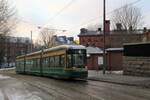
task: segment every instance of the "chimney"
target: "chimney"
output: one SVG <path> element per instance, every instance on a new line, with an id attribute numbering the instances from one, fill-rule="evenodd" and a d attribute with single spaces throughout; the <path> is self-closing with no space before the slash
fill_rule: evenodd
<path id="1" fill-rule="evenodd" d="M 101 32 L 102 31 L 101 28 L 98 28 L 98 32 Z"/>
<path id="2" fill-rule="evenodd" d="M 109 34 L 110 32 L 110 20 L 106 20 L 105 23 L 105 30 L 106 34 Z"/>
<path id="3" fill-rule="evenodd" d="M 129 31 L 133 31 L 133 27 L 131 25 L 129 28 Z"/>
<path id="4" fill-rule="evenodd" d="M 122 24 L 120 23 L 116 23 L 116 25 L 117 31 L 121 31 L 122 29 Z"/>
<path id="5" fill-rule="evenodd" d="M 69 42 L 70 41 L 74 41 L 74 38 L 72 37 L 68 37 Z"/>
<path id="6" fill-rule="evenodd" d="M 143 32 L 147 32 L 147 27 L 144 27 L 143 30 Z"/>
<path id="7" fill-rule="evenodd" d="M 81 28 L 80 30 L 80 34 L 86 34 L 88 30 L 84 28 Z"/>

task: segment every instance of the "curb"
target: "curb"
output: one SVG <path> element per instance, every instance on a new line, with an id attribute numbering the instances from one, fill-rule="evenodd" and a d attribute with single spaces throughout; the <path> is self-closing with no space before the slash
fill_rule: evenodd
<path id="1" fill-rule="evenodd" d="M 116 84 L 130 86 L 135 86 L 145 88 L 150 88 L 150 83 L 149 85 L 147 84 L 137 84 L 131 83 L 119 82 L 106 80 L 101 79 L 89 78 L 88 79 L 88 80 L 95 81 L 104 82 Z"/>

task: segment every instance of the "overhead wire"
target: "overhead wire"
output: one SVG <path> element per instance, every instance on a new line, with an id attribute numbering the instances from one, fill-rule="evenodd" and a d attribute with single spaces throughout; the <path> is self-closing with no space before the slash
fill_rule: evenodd
<path id="1" fill-rule="evenodd" d="M 75 1 L 76 0 L 71 0 L 70 2 L 57 12 L 57 14 L 56 14 L 52 17 L 51 17 L 49 22 L 48 20 L 48 23 L 53 20 L 58 16 L 65 10 L 72 5 Z M 103 16 L 99 16 L 95 18 L 93 18 L 80 24 L 69 29 L 70 30 L 76 29 L 77 28 L 83 25 L 87 25 L 100 18 L 100 17 L 104 17 Z M 126 4 L 123 6 L 115 9 L 111 11 L 106 13 L 107 15 L 112 13 L 120 9 L 121 9 L 127 5 L 132 5 L 137 3 L 143 0 L 136 0 L 136 1 Z M 30 22 L 28 21 L 26 21 L 22 20 L 23 22 L 28 23 Z M 38 26 L 36 25 L 32 23 L 33 24 L 30 23 L 31 25 Z M 45 25 L 42 27 L 45 27 L 46 23 Z M 67 31 L 68 31 L 68 30 L 67 29 Z"/>
<path id="2" fill-rule="evenodd" d="M 100 17 L 93 18 L 89 20 L 78 25 L 74 27 L 69 29 L 70 31 L 75 29 L 83 25 L 87 25 L 100 18 L 104 16 L 98 16 Z M 137 3 L 143 0 L 136 0 L 136 1 L 126 4 L 125 5 L 115 9 L 111 11 L 106 13 L 107 15 L 112 13 L 118 10 L 123 8 L 127 5 L 132 5 Z"/>
<path id="3" fill-rule="evenodd" d="M 70 7 L 76 0 L 71 0 L 70 2 L 66 4 L 63 8 L 58 11 L 54 16 L 49 19 L 48 23 L 44 24 L 43 27 L 45 27 L 49 22 L 53 20 L 58 16 L 66 9 Z M 24 20 L 20 18 L 19 20 L 24 21 L 22 22 L 27 23 L 31 25 L 38 26 L 34 24 L 29 22 L 29 21 Z"/>
<path id="4" fill-rule="evenodd" d="M 71 6 L 76 0 L 72 0 L 68 3 L 61 9 L 52 17 L 49 19 L 48 23 L 47 22 L 44 26 L 52 21 L 53 20 L 58 16 L 65 10 Z"/>

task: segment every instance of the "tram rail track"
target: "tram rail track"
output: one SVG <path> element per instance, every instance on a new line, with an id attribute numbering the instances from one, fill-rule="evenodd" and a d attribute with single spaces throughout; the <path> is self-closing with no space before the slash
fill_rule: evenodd
<path id="1" fill-rule="evenodd" d="M 76 87 L 69 87 L 69 88 L 66 86 L 64 86 L 60 84 L 55 84 L 57 86 L 49 86 L 54 84 L 48 84 L 47 82 L 42 83 L 44 82 L 42 82 L 45 78 L 37 77 L 35 78 L 36 77 L 31 77 L 27 78 L 29 77 L 25 75 L 25 77 L 21 75 L 21 77 L 17 77 L 17 79 L 22 80 L 22 81 L 27 83 L 40 89 L 44 92 L 47 92 L 54 97 L 61 96 L 65 98 L 65 100 L 74 100 L 84 98 L 81 100 L 105 100 L 102 98 L 98 97 L 95 95 L 91 93 L 86 93 L 88 92 L 80 90 L 77 88 L 76 90 Z M 68 93 L 67 93 L 69 91 L 74 91 L 74 93 L 77 93 L 81 95 L 81 96 L 80 98 L 76 97 L 73 96 Z M 34 80 L 35 82 L 33 83 L 32 81 Z M 57 80 L 55 81 L 59 81 L 61 80 Z M 65 90 L 66 88 L 67 90 L 67 92 Z M 20 78 L 23 77 L 25 78 Z M 39 79 L 39 78 L 40 78 L 40 82 Z M 52 80 L 54 81 L 53 78 Z M 63 92 L 64 90 L 65 92 Z M 31 78 L 33 79 L 30 79 Z M 58 86 L 60 87 L 57 87 Z M 57 95 L 58 94 L 60 95 Z"/>
<path id="2" fill-rule="evenodd" d="M 103 82 L 95 81 L 88 80 L 87 82 L 83 81 L 65 80 L 61 80 L 45 77 L 34 76 L 26 75 L 21 75 L 9 73 L 6 74 L 9 76 L 15 78 L 36 88 L 37 88 L 53 97 L 54 99 L 55 100 L 60 100 L 61 97 L 61 100 L 115 100 L 121 98 L 119 99 L 126 100 L 149 100 L 150 96 L 149 95 L 150 91 L 147 89 L 143 89 L 139 87 L 135 87 L 122 85 L 116 84 L 107 83 Z"/>

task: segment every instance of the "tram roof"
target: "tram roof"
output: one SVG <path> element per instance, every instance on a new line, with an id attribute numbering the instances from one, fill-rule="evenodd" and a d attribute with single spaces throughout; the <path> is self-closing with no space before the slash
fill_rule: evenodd
<path id="1" fill-rule="evenodd" d="M 51 47 L 53 48 L 44 49 L 43 52 L 46 52 L 58 50 L 62 50 L 67 49 L 65 50 L 70 49 L 86 49 L 85 46 L 79 45 L 59 45 L 61 46 Z M 35 52 L 27 54 L 25 54 L 28 56 L 38 54 L 42 52 L 42 50 Z M 22 56 L 19 56 L 16 58 L 20 57 L 24 57 L 26 55 L 20 55 Z"/>
<path id="2" fill-rule="evenodd" d="M 79 45 L 61 45 L 59 46 L 58 46 L 50 48 L 44 50 L 44 52 L 47 51 L 51 51 L 65 49 L 86 49 L 85 46 Z"/>

